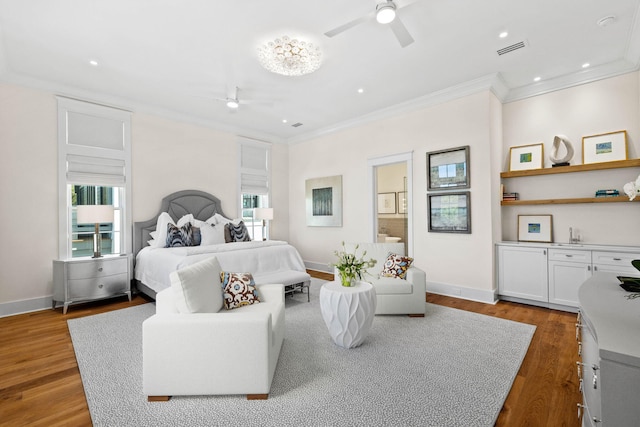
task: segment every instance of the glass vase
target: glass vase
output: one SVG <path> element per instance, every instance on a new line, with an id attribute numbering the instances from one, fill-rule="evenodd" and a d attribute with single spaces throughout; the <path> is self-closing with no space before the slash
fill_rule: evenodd
<path id="1" fill-rule="evenodd" d="M 341 282 L 342 286 L 349 287 L 354 286 L 355 284 L 355 277 L 347 274 L 341 273 Z"/>

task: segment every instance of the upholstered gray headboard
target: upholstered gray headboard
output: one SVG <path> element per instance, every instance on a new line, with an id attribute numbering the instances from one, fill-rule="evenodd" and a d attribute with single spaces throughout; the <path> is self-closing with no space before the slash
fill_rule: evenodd
<path id="1" fill-rule="evenodd" d="M 150 233 L 156 229 L 157 218 L 161 212 L 167 212 L 176 221 L 186 214 L 192 213 L 195 218 L 203 221 L 218 213 L 226 217 L 221 208 L 221 203 L 218 198 L 208 193 L 197 190 L 184 190 L 168 195 L 162 200 L 160 209 L 155 216 L 148 220 L 134 223 L 134 233 L 133 237 L 134 255 L 138 253 L 147 243 L 150 238 Z"/>

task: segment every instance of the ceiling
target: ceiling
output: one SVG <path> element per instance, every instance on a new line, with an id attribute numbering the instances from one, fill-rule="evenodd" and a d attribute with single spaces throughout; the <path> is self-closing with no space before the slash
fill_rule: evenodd
<path id="1" fill-rule="evenodd" d="M 353 125 L 483 90 L 492 90 L 504 103 L 598 79 L 637 70 L 640 64 L 640 0 L 485 0 L 397 0 L 398 15 L 416 42 L 402 49 L 390 28 L 371 19 L 329 39 L 323 33 L 373 11 L 380 0 L 330 0 L 316 1 L 282 0 L 189 1 L 147 0 L 0 0 L 0 81 L 43 89 L 59 94 L 196 123 L 272 142 L 295 142 Z M 288 78 L 265 70 L 257 60 L 257 46 L 283 35 L 307 40 L 322 48 L 323 63 L 315 73 Z M 237 86 L 240 109 L 231 112 L 219 98 L 224 98 Z M 523 41 L 524 47 L 500 56 L 496 51 Z M 598 25 L 598 20 L 611 15 L 615 19 L 608 25 Z M 498 36 L 503 30 L 509 33 L 504 39 Z"/>

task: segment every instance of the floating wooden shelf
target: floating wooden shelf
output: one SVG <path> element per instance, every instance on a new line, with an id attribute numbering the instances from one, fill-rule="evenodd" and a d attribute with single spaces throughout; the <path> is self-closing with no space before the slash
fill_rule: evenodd
<path id="1" fill-rule="evenodd" d="M 510 178 L 532 176 L 554 174 L 580 172 L 600 170 L 635 167 L 640 167 L 640 159 L 632 159 L 630 160 L 625 160 L 590 164 L 538 169 L 518 171 L 512 171 L 502 172 L 500 175 L 501 178 Z"/>
<path id="2" fill-rule="evenodd" d="M 535 205 L 552 204 L 568 204 L 591 203 L 612 203 L 629 202 L 629 198 L 626 196 L 619 196 L 615 197 L 605 197 L 577 198 L 555 199 L 524 200 L 507 200 L 501 201 L 501 206 Z M 640 198 L 636 198 L 633 202 L 639 202 Z"/>

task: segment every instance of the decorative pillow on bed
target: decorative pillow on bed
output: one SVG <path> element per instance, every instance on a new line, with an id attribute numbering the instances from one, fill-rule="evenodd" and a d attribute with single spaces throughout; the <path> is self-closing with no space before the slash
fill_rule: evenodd
<path id="1" fill-rule="evenodd" d="M 228 310 L 260 302 L 256 289 L 254 280 L 251 273 L 232 273 L 222 271 L 220 274 L 220 280 L 222 285 L 224 306 Z"/>
<path id="2" fill-rule="evenodd" d="M 194 225 L 200 229 L 201 237 L 201 241 L 200 245 L 204 246 L 218 244 L 225 244 L 224 231 L 224 225 L 212 225 L 204 221 L 195 220 Z"/>
<path id="3" fill-rule="evenodd" d="M 390 253 L 385 261 L 383 269 L 381 273 L 381 277 L 395 277 L 405 279 L 407 271 L 413 262 L 413 258 L 392 253 Z"/>
<path id="4" fill-rule="evenodd" d="M 171 286 L 173 290 L 175 303 L 177 308 L 180 313 L 214 313 L 219 311 L 223 305 L 223 301 L 222 290 L 220 286 L 220 278 L 221 268 L 216 257 L 211 257 L 170 273 Z"/>
<path id="5" fill-rule="evenodd" d="M 173 247 L 194 246 L 200 243 L 200 230 L 196 228 L 192 227 L 191 223 L 187 223 L 181 227 L 179 227 L 173 224 L 169 223 L 167 227 L 166 247 Z M 194 229 L 198 231 L 194 233 Z"/>
<path id="6" fill-rule="evenodd" d="M 192 223 L 194 219 L 193 215 L 189 214 L 185 215 L 179 219 L 177 223 L 175 223 L 171 216 L 166 212 L 162 212 L 158 217 L 156 225 L 156 229 L 157 235 L 153 237 L 153 241 L 156 247 L 167 247 L 167 236 L 168 224 L 172 224 L 181 227 L 188 223 Z"/>
<path id="7" fill-rule="evenodd" d="M 224 225 L 225 233 L 225 242 L 227 243 L 232 242 L 251 241 L 251 237 L 249 236 L 248 231 L 243 221 L 239 221 L 239 223 L 235 224 L 231 222 Z"/>

